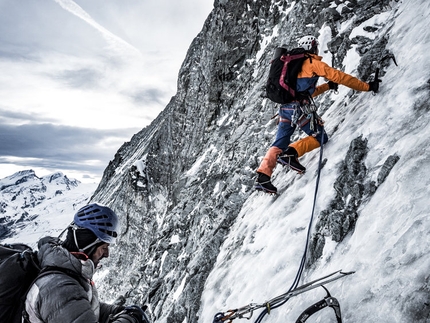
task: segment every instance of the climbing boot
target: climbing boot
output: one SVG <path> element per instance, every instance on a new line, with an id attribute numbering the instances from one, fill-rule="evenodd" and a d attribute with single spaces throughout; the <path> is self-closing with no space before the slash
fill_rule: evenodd
<path id="1" fill-rule="evenodd" d="M 298 162 L 298 154 L 296 150 L 292 147 L 288 147 L 286 151 L 285 151 L 278 157 L 277 162 L 283 166 L 288 166 L 293 170 L 299 173 L 299 174 L 303 174 L 306 172 L 306 168 Z"/>
<path id="2" fill-rule="evenodd" d="M 267 193 L 275 194 L 277 193 L 277 189 L 271 182 L 271 178 L 267 175 L 262 173 L 258 173 L 258 175 L 254 188 L 257 190 L 263 191 Z"/>

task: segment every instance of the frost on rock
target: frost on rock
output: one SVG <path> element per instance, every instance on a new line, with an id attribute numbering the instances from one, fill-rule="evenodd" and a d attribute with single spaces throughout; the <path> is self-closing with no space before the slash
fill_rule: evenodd
<path id="1" fill-rule="evenodd" d="M 331 201 L 328 209 L 321 211 L 316 226 L 316 232 L 313 240 L 314 246 L 311 247 L 312 255 L 311 263 L 321 256 L 325 240 L 323 237 L 331 237 L 334 241 L 339 242 L 343 240 L 347 234 L 353 230 L 358 217 L 358 210 L 365 195 L 373 194 L 376 189 L 374 189 L 374 183 L 366 183 L 367 168 L 364 161 L 367 154 L 367 140 L 360 136 L 352 141 L 345 158 L 339 165 L 339 174 L 333 186 L 336 192 L 335 198 Z"/>
<path id="2" fill-rule="evenodd" d="M 368 172 L 365 163 L 365 159 L 368 151 L 367 140 L 360 136 L 352 141 L 344 160 L 339 164 L 339 174 L 333 186 L 336 193 L 335 197 L 330 203 L 328 208 L 320 213 L 316 226 L 316 231 L 313 237 L 310 248 L 311 256 L 308 265 L 313 263 L 320 258 L 323 253 L 325 242 L 325 237 L 329 237 L 336 242 L 341 242 L 347 235 L 353 231 L 359 215 L 359 209 L 362 203 L 370 198 L 376 191 L 378 186 L 382 184 L 400 157 L 396 155 L 390 156 L 386 160 L 380 170 L 377 177 L 377 184 L 368 178 Z"/>

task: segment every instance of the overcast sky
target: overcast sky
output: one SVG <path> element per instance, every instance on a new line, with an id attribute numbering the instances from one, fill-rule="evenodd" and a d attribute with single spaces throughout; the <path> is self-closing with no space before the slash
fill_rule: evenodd
<path id="1" fill-rule="evenodd" d="M 213 0 L 7 0 L 0 1 L 0 179 L 20 170 L 33 169 L 39 177 L 59 170 L 70 177 L 86 182 L 98 182 L 104 170 L 120 146 L 152 121 L 167 104 L 176 91 L 177 75 L 193 38 L 200 32 L 206 19 L 213 7 Z"/>

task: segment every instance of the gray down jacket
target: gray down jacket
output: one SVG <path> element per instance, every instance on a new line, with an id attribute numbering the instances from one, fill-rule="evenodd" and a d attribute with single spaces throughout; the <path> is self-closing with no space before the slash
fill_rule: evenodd
<path id="1" fill-rule="evenodd" d="M 124 308 L 117 306 L 109 305 L 99 302 L 97 291 L 92 280 L 95 269 L 92 260 L 80 260 L 60 245 L 58 239 L 48 237 L 40 240 L 38 256 L 42 269 L 46 267 L 51 267 L 60 268 L 61 271 L 51 273 L 42 276 L 36 280 L 28 292 L 25 304 L 25 309 L 27 313 L 29 322 L 34 323 L 108 323 L 110 314 L 116 314 Z M 117 319 L 110 321 L 113 323 L 132 322 L 138 322 L 128 317 L 127 320 Z"/>

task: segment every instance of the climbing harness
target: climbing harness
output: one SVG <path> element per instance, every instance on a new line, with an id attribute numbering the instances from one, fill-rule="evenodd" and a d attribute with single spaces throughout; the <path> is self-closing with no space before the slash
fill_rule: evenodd
<path id="1" fill-rule="evenodd" d="M 346 276 L 355 273 L 353 272 L 343 272 L 340 270 L 323 277 L 315 280 L 303 285 L 299 286 L 298 285 L 305 267 L 307 257 L 307 253 L 314 214 L 315 213 L 316 201 L 319 185 L 322 165 L 323 149 L 323 143 L 320 146 L 320 152 L 315 190 L 311 217 L 308 227 L 305 249 L 301 260 L 299 268 L 293 283 L 287 292 L 262 304 L 258 304 L 252 303 L 243 307 L 225 312 L 219 312 L 214 317 L 213 323 L 218 323 L 225 322 L 230 323 L 237 318 L 243 318 L 250 319 L 252 316 L 255 310 L 263 308 L 263 310 L 259 315 L 255 322 L 256 323 L 260 323 L 266 314 L 270 314 L 270 311 L 285 304 L 290 298 Z M 314 310 L 314 313 L 323 308 L 329 306 L 335 310 L 338 321 L 340 323 L 340 305 L 334 297 L 333 299 L 326 288 L 328 295 L 324 300 L 314 304 L 315 308 L 306 310 L 301 314 L 302 321 L 297 321 L 300 323 L 305 321 L 305 316 Z M 324 131 L 323 124 L 322 127 L 321 131 Z"/>
<path id="2" fill-rule="evenodd" d="M 317 112 L 318 108 L 315 102 L 312 97 L 309 94 L 306 99 L 301 100 L 299 104 L 298 102 L 296 105 L 290 121 L 292 126 L 296 126 L 302 127 L 310 121 L 310 129 L 314 132 L 312 136 L 316 137 L 318 133 L 318 125 L 323 126 L 324 122 Z"/>
<path id="3" fill-rule="evenodd" d="M 305 115 L 306 119 L 308 119 L 310 123 L 310 128 L 314 133 L 315 138 L 318 133 L 318 125 L 323 125 L 324 123 L 322 119 L 317 113 L 318 108 L 315 102 L 311 96 L 309 94 L 308 98 L 310 99 L 304 101 L 301 105 L 301 109 Z"/>

